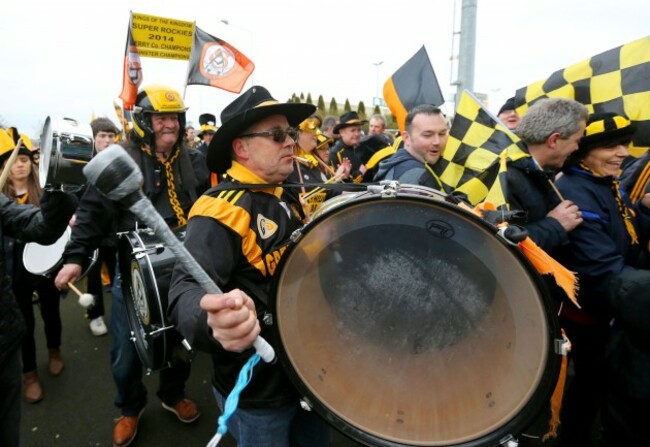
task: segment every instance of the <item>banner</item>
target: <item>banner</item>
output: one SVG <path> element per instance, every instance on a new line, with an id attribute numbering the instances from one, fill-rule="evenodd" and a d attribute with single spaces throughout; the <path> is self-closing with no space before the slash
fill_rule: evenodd
<path id="1" fill-rule="evenodd" d="M 444 99 L 425 47 L 423 45 L 420 50 L 403 65 L 385 82 L 383 90 L 384 99 L 391 112 L 395 117 L 400 131 L 404 130 L 405 120 L 409 110 L 418 105 L 425 104 L 431 104 L 438 107 L 444 103 Z"/>
<path id="2" fill-rule="evenodd" d="M 161 17 L 132 12 L 130 26 L 134 43 L 142 57 L 182 60 L 188 60 L 190 56 L 194 31 L 194 22 L 183 21 L 170 18 Z"/>
<path id="3" fill-rule="evenodd" d="M 194 37 L 188 70 L 187 85 L 207 85 L 236 93 L 240 93 L 247 80 L 254 70 L 255 66 L 251 60 L 230 44 L 205 32 L 197 26 L 194 33 Z"/>

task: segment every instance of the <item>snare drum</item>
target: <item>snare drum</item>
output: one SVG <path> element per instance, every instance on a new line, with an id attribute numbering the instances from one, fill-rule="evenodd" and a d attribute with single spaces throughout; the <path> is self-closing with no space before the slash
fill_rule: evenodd
<path id="1" fill-rule="evenodd" d="M 91 160 L 94 148 L 91 128 L 89 124 L 84 124 L 70 118 L 47 117 L 43 130 L 40 145 L 39 177 L 41 188 L 48 190 L 55 190 L 67 185 L 79 186 L 87 183 L 82 171 L 83 167 Z"/>
<path id="2" fill-rule="evenodd" d="M 57 241 L 50 245 L 43 245 L 33 242 L 26 243 L 24 249 L 22 258 L 25 269 L 32 274 L 50 277 L 57 273 L 63 262 L 63 255 L 65 248 L 71 237 L 71 228 L 67 227 L 63 234 Z M 90 258 L 90 265 L 82 274 L 79 279 L 83 278 L 87 273 L 90 268 L 96 262 L 98 254 L 96 249 Z"/>
<path id="3" fill-rule="evenodd" d="M 354 193 L 328 204 L 293 239 L 282 259 L 271 299 L 272 325 L 278 356 L 296 387 L 316 411 L 340 431 L 365 444 L 375 446 L 497 446 L 510 436 L 517 437 L 547 406 L 556 383 L 561 357 L 554 344 L 561 339 L 557 320 L 544 282 L 518 248 L 497 235 L 497 229 L 469 212 L 446 202 L 441 194 L 428 188 L 405 186 L 391 193 Z"/>
<path id="4" fill-rule="evenodd" d="M 171 250 L 164 246 L 151 229 L 141 229 L 120 234 L 119 249 L 119 263 L 125 304 L 132 337 L 137 352 L 148 373 L 170 366 L 182 352 L 177 352 L 183 341 L 180 335 L 169 322 L 166 315 L 167 310 L 169 286 L 175 261 L 175 257 Z M 175 233 L 180 240 L 184 239 L 184 229 Z"/>

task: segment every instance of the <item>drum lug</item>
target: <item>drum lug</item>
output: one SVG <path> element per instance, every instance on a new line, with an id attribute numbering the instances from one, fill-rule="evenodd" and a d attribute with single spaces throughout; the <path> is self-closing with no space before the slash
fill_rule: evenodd
<path id="1" fill-rule="evenodd" d="M 570 351 L 570 343 L 568 339 L 567 338 L 564 338 L 560 339 L 555 339 L 554 343 L 555 349 L 556 354 L 564 356 L 567 356 L 569 351 Z"/>
<path id="2" fill-rule="evenodd" d="M 505 226 L 498 229 L 497 235 L 508 244 L 513 246 L 518 247 L 518 243 L 523 241 L 528 235 L 525 229 L 515 226 Z"/>
<path id="3" fill-rule="evenodd" d="M 296 243 L 302 238 L 303 234 L 301 229 L 298 229 L 291 233 L 290 239 L 292 243 Z"/>
<path id="4" fill-rule="evenodd" d="M 304 397 L 300 399 L 300 405 L 303 410 L 308 411 L 312 411 L 313 406 L 312 405 L 308 399 L 309 398 Z"/>
<path id="5" fill-rule="evenodd" d="M 388 181 L 384 181 L 380 182 L 380 185 L 368 185 L 368 191 L 372 193 L 380 194 L 382 198 L 394 198 L 396 197 L 400 187 L 400 182 L 393 180 Z"/>
<path id="6" fill-rule="evenodd" d="M 262 320 L 265 325 L 273 325 L 273 316 L 271 313 L 265 312 L 263 316 Z"/>
<path id="7" fill-rule="evenodd" d="M 510 434 L 500 440 L 500 445 L 506 447 L 518 447 L 519 444 L 517 439 L 512 436 Z"/>

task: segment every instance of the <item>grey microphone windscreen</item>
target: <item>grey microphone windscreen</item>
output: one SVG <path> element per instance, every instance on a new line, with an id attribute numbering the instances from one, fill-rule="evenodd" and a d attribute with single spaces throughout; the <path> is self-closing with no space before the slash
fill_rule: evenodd
<path id="1" fill-rule="evenodd" d="M 94 184 L 97 189 L 109 199 L 117 201 L 139 190 L 143 181 L 143 176 L 138 166 L 135 162 L 128 154 L 124 148 L 116 144 L 114 144 L 95 155 L 87 165 L 83 168 L 83 172 L 90 183 Z"/>

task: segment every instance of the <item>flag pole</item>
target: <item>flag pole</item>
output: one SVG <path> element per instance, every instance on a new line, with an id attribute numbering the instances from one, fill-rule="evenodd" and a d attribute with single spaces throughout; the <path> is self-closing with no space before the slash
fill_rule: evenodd
<path id="1" fill-rule="evenodd" d="M 186 93 L 188 84 L 188 80 L 191 68 L 191 64 L 192 58 L 191 56 L 194 50 L 195 44 L 196 22 L 195 20 L 194 23 L 192 38 L 192 45 L 190 55 L 188 62 L 187 70 L 185 78 L 185 83 L 183 91 L 183 100 L 185 100 Z"/>

